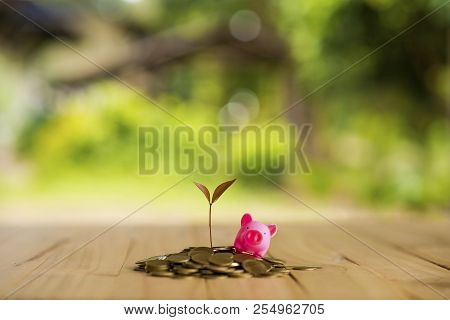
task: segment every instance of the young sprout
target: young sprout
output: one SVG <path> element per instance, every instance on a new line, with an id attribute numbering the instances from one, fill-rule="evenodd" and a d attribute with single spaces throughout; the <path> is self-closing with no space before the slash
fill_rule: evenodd
<path id="1" fill-rule="evenodd" d="M 208 201 L 209 205 L 209 227 L 210 245 L 211 249 L 213 247 L 212 238 L 212 229 L 211 218 L 212 204 L 217 201 L 222 194 L 237 180 L 235 179 L 231 180 L 223 183 L 216 187 L 213 194 L 212 198 L 211 199 L 210 193 L 207 187 L 202 184 L 195 182 L 194 183 L 202 192 L 205 196 Z"/>

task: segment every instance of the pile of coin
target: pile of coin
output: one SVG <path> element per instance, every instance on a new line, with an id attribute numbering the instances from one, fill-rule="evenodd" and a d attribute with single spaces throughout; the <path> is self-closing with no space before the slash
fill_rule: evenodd
<path id="1" fill-rule="evenodd" d="M 320 267 L 306 266 L 299 266 L 285 265 L 284 261 L 273 258 L 259 258 L 249 254 L 235 252 L 233 245 L 223 247 L 190 247 L 185 249 L 178 253 L 156 256 L 136 262 L 135 270 L 145 272 L 152 276 L 176 278 L 195 277 L 199 277 L 209 279 L 219 279 L 231 277 L 235 278 L 258 277 L 276 277 L 289 275 L 292 270 L 313 270 Z"/>

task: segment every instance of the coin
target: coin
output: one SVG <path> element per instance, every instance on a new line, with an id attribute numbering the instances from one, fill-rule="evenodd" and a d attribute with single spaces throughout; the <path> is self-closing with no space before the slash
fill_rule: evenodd
<path id="1" fill-rule="evenodd" d="M 213 254 L 214 252 L 215 251 L 211 248 L 207 247 L 198 247 L 194 248 L 189 251 L 189 255 L 191 256 L 198 253 L 204 253 Z"/>
<path id="2" fill-rule="evenodd" d="M 198 251 L 209 251 L 213 250 L 213 248 L 207 247 L 191 247 L 190 250 L 193 251 L 191 250 Z"/>
<path id="3" fill-rule="evenodd" d="M 217 253 L 209 257 L 209 259 L 208 259 L 210 263 L 220 266 L 228 266 L 232 264 L 233 260 L 233 254 L 229 253 Z"/>
<path id="4" fill-rule="evenodd" d="M 214 246 L 213 249 L 223 249 L 230 250 L 234 250 L 234 246 Z"/>
<path id="5" fill-rule="evenodd" d="M 165 255 L 158 255 L 160 256 L 155 256 L 145 259 L 140 260 L 135 262 L 135 264 L 141 264 L 146 265 L 144 264 L 148 261 L 155 260 L 163 260 L 167 258 L 167 256 Z"/>
<path id="6" fill-rule="evenodd" d="M 248 259 L 243 262 L 243 266 L 244 270 L 250 273 L 255 276 L 260 276 L 263 274 L 267 273 L 269 269 L 265 264 L 258 260 Z"/>
<path id="7" fill-rule="evenodd" d="M 184 267 L 198 269 L 202 268 L 203 266 L 202 264 L 196 263 L 192 261 L 187 261 L 189 262 L 186 262 L 182 264 Z"/>
<path id="8" fill-rule="evenodd" d="M 275 267 L 273 268 L 272 268 L 270 272 L 277 273 L 284 273 L 289 274 L 290 272 L 289 270 L 283 267 L 284 268 L 279 267 Z"/>
<path id="9" fill-rule="evenodd" d="M 246 260 L 251 259 L 256 259 L 256 257 L 248 254 L 240 253 L 236 253 L 238 254 L 234 254 L 234 261 L 242 263 L 243 262 Z"/>
<path id="10" fill-rule="evenodd" d="M 321 267 L 315 266 L 285 266 L 286 268 L 294 270 L 309 271 L 319 269 L 321 269 Z"/>
<path id="11" fill-rule="evenodd" d="M 277 259 L 272 257 L 268 258 L 270 257 L 264 257 L 263 259 L 271 263 L 271 264 L 284 265 L 286 262 L 280 259 Z"/>
<path id="12" fill-rule="evenodd" d="M 244 252 L 236 252 L 234 246 L 217 246 L 212 248 L 206 247 L 189 247 L 184 249 L 177 253 L 155 256 L 149 258 L 136 261 L 134 270 L 139 271 L 144 271 L 153 276 L 173 278 L 181 278 L 185 279 L 198 277 L 206 279 L 223 279 L 228 277 L 235 278 L 265 277 L 272 278 L 289 275 L 292 270 L 306 271 L 319 269 L 320 267 L 315 266 L 285 265 L 284 260 L 273 258 L 260 258 Z"/>
<path id="13" fill-rule="evenodd" d="M 172 254 L 167 257 L 167 259 L 169 262 L 176 263 L 180 263 L 187 262 L 191 259 L 190 258 L 186 252 L 186 254 L 182 253 L 177 253 L 179 254 Z"/>
<path id="14" fill-rule="evenodd" d="M 245 270 L 241 269 L 232 269 L 232 272 L 230 272 L 235 274 L 238 273 L 245 273 Z"/>
<path id="15" fill-rule="evenodd" d="M 173 270 L 175 273 L 180 274 L 186 275 L 195 273 L 199 270 L 195 269 L 186 268 L 179 266 L 175 267 L 174 266 Z"/>
<path id="16" fill-rule="evenodd" d="M 214 252 L 228 252 L 233 253 L 234 251 L 234 247 L 230 246 L 223 246 L 219 247 L 213 247 Z"/>
<path id="17" fill-rule="evenodd" d="M 202 270 L 199 272 L 203 275 L 213 275 L 214 273 L 213 271 L 209 270 Z"/>
<path id="18" fill-rule="evenodd" d="M 266 277 L 271 277 L 269 278 L 279 277 L 283 276 L 283 273 L 273 272 L 269 271 L 271 272 L 264 273 L 259 276 Z"/>
<path id="19" fill-rule="evenodd" d="M 151 272 L 150 275 L 160 277 L 172 277 L 175 275 L 171 272 L 167 271 L 153 271 L 155 272 Z"/>
<path id="20" fill-rule="evenodd" d="M 272 269 L 273 265 L 269 262 L 265 260 L 260 260 L 260 262 L 267 266 L 268 270 Z"/>
<path id="21" fill-rule="evenodd" d="M 150 260 L 149 262 L 148 260 L 145 266 L 145 271 L 147 272 L 156 271 L 167 270 L 169 267 L 169 265 L 167 261 L 163 260 Z"/>
<path id="22" fill-rule="evenodd" d="M 221 266 L 209 265 L 205 267 L 207 268 L 207 269 L 212 271 L 216 273 L 227 273 L 232 272 L 232 269 L 229 268 L 225 266 Z"/>
<path id="23" fill-rule="evenodd" d="M 134 263 L 140 265 L 141 264 L 145 265 L 146 262 L 150 260 L 151 259 L 142 259 L 144 260 L 139 260 Z"/>
<path id="24" fill-rule="evenodd" d="M 196 253 L 190 256 L 193 261 L 202 265 L 206 265 L 209 264 L 209 258 L 211 255 L 210 253 L 206 252 L 202 252 L 200 253 Z"/>

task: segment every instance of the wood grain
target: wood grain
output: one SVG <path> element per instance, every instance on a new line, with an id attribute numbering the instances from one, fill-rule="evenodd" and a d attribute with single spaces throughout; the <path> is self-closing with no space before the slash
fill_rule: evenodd
<path id="1" fill-rule="evenodd" d="M 418 223 L 370 221 L 362 221 L 343 225 L 352 236 L 326 222 L 284 226 L 272 242 L 270 254 L 292 264 L 321 265 L 322 269 L 314 271 L 295 271 L 291 277 L 263 279 L 228 279 L 220 280 L 155 278 L 132 270 L 135 261 L 149 256 L 178 251 L 186 246 L 198 246 L 207 244 L 207 227 L 120 226 L 109 231 L 91 243 L 79 249 L 88 240 L 100 233 L 103 229 L 99 227 L 78 227 L 0 228 L 0 296 L 10 299 L 443 299 L 450 296 L 450 237 L 448 223 Z M 215 244 L 229 246 L 236 230 L 230 227 L 215 227 Z"/>

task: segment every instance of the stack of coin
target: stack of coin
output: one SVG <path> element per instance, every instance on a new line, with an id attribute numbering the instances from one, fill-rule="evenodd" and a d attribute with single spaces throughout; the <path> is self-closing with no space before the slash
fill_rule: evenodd
<path id="1" fill-rule="evenodd" d="M 289 275 L 292 270 L 314 270 L 321 267 L 309 266 L 298 266 L 286 265 L 283 260 L 272 258 L 261 258 L 245 253 L 237 253 L 233 246 L 224 246 L 222 247 L 190 247 L 185 249 L 180 252 L 171 254 L 156 256 L 136 262 L 135 270 L 145 272 L 152 276 L 176 278 L 197 277 L 208 279 L 221 279 L 230 277 L 235 278 L 258 277 L 277 277 Z"/>

